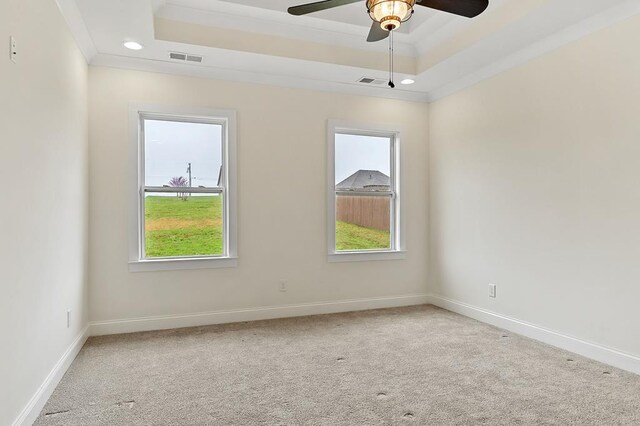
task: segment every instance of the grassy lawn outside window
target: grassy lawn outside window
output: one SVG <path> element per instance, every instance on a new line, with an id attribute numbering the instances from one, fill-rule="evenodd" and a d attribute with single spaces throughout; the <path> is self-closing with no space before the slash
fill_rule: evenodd
<path id="1" fill-rule="evenodd" d="M 145 249 L 147 258 L 160 257 L 219 256 L 224 255 L 223 197 L 221 196 L 192 196 L 187 200 L 177 197 L 160 196 L 152 194 L 145 196 Z"/>

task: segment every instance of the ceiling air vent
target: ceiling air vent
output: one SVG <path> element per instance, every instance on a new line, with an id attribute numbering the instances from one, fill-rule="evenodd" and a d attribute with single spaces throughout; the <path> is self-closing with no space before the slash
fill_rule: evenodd
<path id="1" fill-rule="evenodd" d="M 202 56 L 192 55 L 187 55 L 186 61 L 201 63 L 203 61 L 203 57 Z"/>
<path id="2" fill-rule="evenodd" d="M 169 55 L 170 59 L 180 61 L 190 62 L 201 63 L 203 62 L 203 58 L 202 56 L 184 53 L 178 52 L 169 52 Z"/>
<path id="3" fill-rule="evenodd" d="M 185 61 L 187 56 L 187 55 L 183 53 L 173 52 L 169 52 L 169 55 L 170 59 L 177 60 Z"/>
<path id="4" fill-rule="evenodd" d="M 367 77 L 363 77 L 356 81 L 362 84 L 366 84 L 381 85 L 386 83 L 386 80 L 382 79 Z"/>

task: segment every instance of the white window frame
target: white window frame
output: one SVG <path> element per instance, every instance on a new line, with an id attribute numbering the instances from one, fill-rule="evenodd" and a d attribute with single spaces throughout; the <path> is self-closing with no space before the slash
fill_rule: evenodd
<path id="1" fill-rule="evenodd" d="M 140 272 L 192 269 L 205 269 L 237 266 L 237 213 L 236 180 L 236 111 L 202 108 L 175 107 L 163 105 L 141 104 L 130 104 L 129 109 L 130 143 L 130 176 L 129 249 L 129 271 Z M 144 119 L 150 119 L 194 123 L 204 123 L 221 125 L 223 130 L 222 153 L 222 186 L 213 188 L 191 188 L 187 191 L 182 187 L 179 192 L 208 193 L 223 194 L 223 254 L 219 256 L 204 256 L 149 258 L 144 258 L 144 192 L 176 192 L 178 189 L 163 187 L 145 187 Z"/>
<path id="2" fill-rule="evenodd" d="M 405 238 L 404 200 L 403 191 L 404 173 L 402 165 L 404 162 L 402 157 L 401 142 L 402 130 L 397 126 L 383 126 L 374 124 L 345 122 L 337 120 L 328 120 L 327 135 L 327 230 L 328 262 L 342 262 L 404 259 L 406 255 Z M 391 190 L 387 193 L 375 193 L 376 196 L 391 196 L 391 248 L 379 250 L 336 251 L 336 193 L 341 192 L 336 190 L 335 175 L 335 134 L 347 134 L 390 138 L 391 177 L 390 175 Z M 373 195 L 370 193 L 349 191 L 349 195 Z"/>

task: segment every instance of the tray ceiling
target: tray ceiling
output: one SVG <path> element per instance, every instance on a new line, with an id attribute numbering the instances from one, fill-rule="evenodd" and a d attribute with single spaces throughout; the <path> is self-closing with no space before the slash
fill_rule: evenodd
<path id="1" fill-rule="evenodd" d="M 311 15 L 296 17 L 286 14 L 286 8 L 305 1 L 290 0 L 57 0 L 88 61 L 93 64 L 221 79 L 226 79 L 421 101 L 437 99 L 640 12 L 640 3 L 636 0 L 491 0 L 487 12 L 472 20 L 425 8 L 417 8 L 414 16 L 395 37 L 397 80 L 407 77 L 417 80 L 414 85 L 388 89 L 384 85 L 375 87 L 356 83 L 362 77 L 387 79 L 388 47 L 387 42 L 367 43 L 365 39 L 371 23 L 366 13 L 364 1 Z M 205 60 L 198 64 L 175 61 L 168 58 L 171 51 L 202 55 Z M 125 40 L 135 40 L 145 45 L 141 51 L 129 51 L 121 44 Z"/>

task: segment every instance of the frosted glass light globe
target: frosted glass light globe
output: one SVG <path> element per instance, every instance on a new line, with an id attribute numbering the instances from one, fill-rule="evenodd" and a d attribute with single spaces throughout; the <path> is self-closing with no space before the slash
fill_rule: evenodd
<path id="1" fill-rule="evenodd" d="M 400 27 L 401 23 L 406 21 L 411 18 L 416 0 L 367 0 L 367 6 L 371 19 L 379 23 L 384 30 L 391 31 Z"/>

